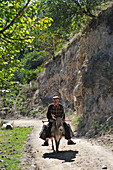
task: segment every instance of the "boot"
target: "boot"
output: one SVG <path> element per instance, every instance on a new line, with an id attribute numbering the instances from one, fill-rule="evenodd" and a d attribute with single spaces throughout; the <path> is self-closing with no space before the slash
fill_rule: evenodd
<path id="1" fill-rule="evenodd" d="M 69 140 L 67 144 L 70 145 L 75 145 L 76 143 L 71 140 Z"/>
<path id="2" fill-rule="evenodd" d="M 46 141 L 41 145 L 44 146 L 49 146 L 48 142 Z"/>

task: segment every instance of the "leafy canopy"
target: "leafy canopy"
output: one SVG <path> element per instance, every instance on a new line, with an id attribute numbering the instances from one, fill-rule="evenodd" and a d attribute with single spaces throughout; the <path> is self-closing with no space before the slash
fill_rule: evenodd
<path id="1" fill-rule="evenodd" d="M 43 16 L 45 16 L 52 17 L 54 21 L 51 28 L 58 29 L 56 30 L 60 29 L 64 30 L 68 33 L 76 28 L 77 24 L 80 24 L 85 16 L 90 17 L 95 17 L 94 12 L 97 7 L 98 6 L 107 1 L 108 0 L 45 0 L 39 0 L 39 3 L 38 8 L 40 15 L 42 12 Z M 73 27 L 73 23 L 75 27 L 73 28 Z"/>
<path id="2" fill-rule="evenodd" d="M 38 29 L 42 30 L 43 28 L 47 28 L 48 24 L 50 27 L 52 19 L 47 17 L 43 18 L 42 19 L 37 21 L 37 1 L 25 0 L 14 0 L 16 1 L 10 0 L 0 0 L 0 88 L 7 88 L 9 81 L 13 76 L 13 72 L 18 69 L 18 68 L 20 61 L 15 57 L 18 52 L 31 44 L 33 39 L 32 31 L 34 31 L 34 29 Z"/>

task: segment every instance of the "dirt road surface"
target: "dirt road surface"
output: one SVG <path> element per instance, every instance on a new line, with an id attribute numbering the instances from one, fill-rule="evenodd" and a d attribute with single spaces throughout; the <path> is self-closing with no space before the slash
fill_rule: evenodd
<path id="1" fill-rule="evenodd" d="M 113 170 L 113 151 L 111 151 L 107 150 L 107 148 L 100 146 L 96 145 L 95 142 L 90 142 L 85 139 L 72 138 L 75 143 L 76 141 L 76 145 L 67 145 L 67 141 L 63 138 L 62 138 L 59 149 L 60 153 L 53 153 L 51 145 L 51 141 L 49 141 L 49 146 L 40 146 L 42 145 L 44 141 L 39 138 L 39 133 L 43 125 L 42 120 L 38 120 L 34 119 L 30 120 L 20 119 L 22 120 L 14 120 L 14 125 L 17 126 L 33 126 L 33 129 L 29 137 L 29 139 L 25 144 L 26 151 L 26 155 L 22 158 L 22 165 L 23 169 L 34 170 L 99 170 L 104 169 Z"/>

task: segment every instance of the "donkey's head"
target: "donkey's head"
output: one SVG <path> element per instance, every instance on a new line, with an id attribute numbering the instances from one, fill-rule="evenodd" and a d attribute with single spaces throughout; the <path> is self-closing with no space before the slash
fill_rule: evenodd
<path id="1" fill-rule="evenodd" d="M 63 121 L 61 117 L 57 117 L 56 121 L 56 125 L 57 129 L 59 129 L 60 132 L 63 132 L 64 128 L 63 127 Z"/>

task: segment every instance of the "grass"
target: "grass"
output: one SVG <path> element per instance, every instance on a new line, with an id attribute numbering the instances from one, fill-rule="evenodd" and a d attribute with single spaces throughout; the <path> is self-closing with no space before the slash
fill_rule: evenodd
<path id="1" fill-rule="evenodd" d="M 21 163 L 20 156 L 22 156 L 24 154 L 24 150 L 23 148 L 24 140 L 25 142 L 28 138 L 28 134 L 31 132 L 31 128 L 27 127 L 16 127 L 12 130 L 0 129 L 0 169 L 11 170 L 20 170 L 23 168 L 21 167 L 20 166 L 20 161 Z"/>

